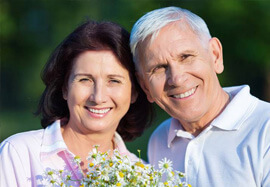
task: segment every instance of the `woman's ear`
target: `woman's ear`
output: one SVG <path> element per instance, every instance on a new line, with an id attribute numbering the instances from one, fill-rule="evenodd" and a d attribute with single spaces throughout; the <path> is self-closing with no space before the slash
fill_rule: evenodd
<path id="1" fill-rule="evenodd" d="M 138 97 L 138 93 L 134 87 L 133 85 L 132 87 L 131 100 L 131 104 L 135 103 Z"/>
<path id="2" fill-rule="evenodd" d="M 67 89 L 65 85 L 62 87 L 62 93 L 64 101 L 65 100 L 67 100 Z"/>
<path id="3" fill-rule="evenodd" d="M 209 44 L 209 50 L 212 57 L 212 59 L 214 63 L 214 67 L 215 71 L 217 74 L 221 74 L 222 73 L 224 69 L 223 60 L 223 55 L 221 42 L 217 39 L 219 38 L 214 37 L 210 39 Z"/>
<path id="4" fill-rule="evenodd" d="M 139 72 L 136 72 L 135 74 L 138 81 L 141 87 L 147 96 L 148 101 L 152 103 L 154 102 L 154 101 L 146 84 L 143 77 L 142 76 Z"/>

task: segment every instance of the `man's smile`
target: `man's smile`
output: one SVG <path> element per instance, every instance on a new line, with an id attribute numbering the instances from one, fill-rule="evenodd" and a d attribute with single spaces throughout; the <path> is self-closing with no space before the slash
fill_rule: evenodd
<path id="1" fill-rule="evenodd" d="M 190 96 L 195 93 L 197 87 L 195 87 L 183 93 L 174 95 L 171 95 L 171 97 L 179 99 L 185 98 Z"/>

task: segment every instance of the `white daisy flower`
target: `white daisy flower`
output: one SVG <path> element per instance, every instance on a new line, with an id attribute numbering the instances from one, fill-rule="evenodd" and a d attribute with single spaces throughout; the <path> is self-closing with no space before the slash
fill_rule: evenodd
<path id="1" fill-rule="evenodd" d="M 82 163 L 81 162 L 81 158 L 79 156 L 75 156 L 74 158 L 74 162 L 78 164 Z"/>
<path id="2" fill-rule="evenodd" d="M 171 172 L 173 168 L 172 167 L 172 161 L 168 159 L 166 157 L 164 158 L 160 161 L 159 162 L 158 166 L 159 166 L 161 172 L 164 173 L 166 172 L 167 173 Z"/>
<path id="3" fill-rule="evenodd" d="M 88 171 L 85 177 L 81 179 L 73 179 L 71 173 L 66 170 L 49 170 L 45 173 L 45 177 L 48 182 L 48 186 L 52 186 L 56 187 L 59 186 L 63 187 L 68 186 L 79 186 L 74 183 L 84 186 L 106 186 L 110 187 L 129 186 L 138 187 L 142 186 L 161 187 L 173 187 L 177 186 L 190 187 L 185 181 L 184 173 L 172 169 L 172 161 L 165 158 L 160 161 L 158 165 L 160 169 L 156 170 L 151 164 L 146 164 L 140 160 L 136 162 L 131 162 L 128 157 L 120 154 L 118 150 L 114 150 L 113 155 L 108 154 L 108 152 L 102 153 L 98 151 L 98 146 L 95 146 L 94 148 L 87 158 L 88 162 Z M 79 169 L 81 160 L 79 157 L 74 157 L 74 161 L 77 165 Z"/>

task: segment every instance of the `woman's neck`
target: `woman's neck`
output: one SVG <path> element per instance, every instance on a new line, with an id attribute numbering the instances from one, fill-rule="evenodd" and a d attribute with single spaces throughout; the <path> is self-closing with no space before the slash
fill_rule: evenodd
<path id="1" fill-rule="evenodd" d="M 61 130 L 64 141 L 67 146 L 68 150 L 74 154 L 75 155 L 80 157 L 82 161 L 81 164 L 82 170 L 83 170 L 85 174 L 87 170 L 87 158 L 89 153 L 93 150 L 94 146 L 99 145 L 98 150 L 101 152 L 108 152 L 110 149 L 110 154 L 114 153 L 113 152 L 114 147 L 113 138 L 113 134 L 94 133 L 88 134 L 82 134 L 74 130 L 67 124 L 67 125 L 61 127 Z"/>

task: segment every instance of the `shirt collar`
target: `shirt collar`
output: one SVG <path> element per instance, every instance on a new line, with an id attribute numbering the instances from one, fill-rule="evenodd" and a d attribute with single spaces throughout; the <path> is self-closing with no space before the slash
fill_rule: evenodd
<path id="1" fill-rule="evenodd" d="M 210 125 L 210 128 L 214 126 L 223 130 L 228 130 L 226 131 L 234 130 L 238 130 L 246 119 L 254 109 L 258 100 L 258 99 L 251 95 L 250 93 L 250 89 L 248 85 L 242 85 L 244 86 L 241 86 L 229 87 L 223 89 L 227 92 L 228 92 L 231 97 L 231 100 L 224 110 L 218 117 L 214 119 Z M 177 136 L 189 139 L 194 139 L 195 137 L 191 134 L 185 131 L 180 123 L 177 119 L 173 118 L 172 119 L 170 123 L 170 127 L 168 136 L 168 140 L 167 144 L 169 148 L 172 142 Z"/>
<path id="2" fill-rule="evenodd" d="M 62 136 L 61 129 L 60 120 L 56 120 L 54 123 L 49 126 L 44 130 L 44 134 L 42 143 L 41 148 L 41 159 L 47 158 L 47 157 L 58 153 L 62 151 L 68 151 L 67 145 L 65 143 Z M 126 147 L 124 142 L 121 137 L 117 132 L 115 132 L 113 140 L 115 146 L 115 150 L 116 148 L 118 149 L 120 154 L 129 154 L 129 152 Z"/>
<path id="3" fill-rule="evenodd" d="M 67 147 L 64 141 L 62 136 L 61 129 L 60 120 L 56 120 L 56 121 L 45 129 L 44 132 L 41 148 L 41 159 L 43 159 L 48 156 L 55 154 L 61 151 L 67 150 Z"/>
<path id="4" fill-rule="evenodd" d="M 125 154 L 130 152 L 128 151 L 125 144 L 120 135 L 116 132 L 115 132 L 113 140 L 114 142 L 114 147 L 115 145 L 114 149 L 118 149 L 118 150 L 120 154 Z"/>
<path id="5" fill-rule="evenodd" d="M 216 118 L 212 121 L 211 125 L 221 129 L 229 131 L 232 130 L 236 130 L 240 129 L 244 122 L 257 105 L 258 99 L 250 94 L 250 89 L 248 85 L 244 85 L 242 86 L 228 87 L 223 89 L 227 92 L 232 96 L 231 100 L 222 113 Z"/>
<path id="6" fill-rule="evenodd" d="M 193 135 L 185 131 L 180 123 L 177 119 L 173 118 L 172 118 L 170 122 L 170 126 L 168 135 L 168 139 L 167 144 L 168 148 L 170 148 L 172 142 L 176 136 L 179 136 L 180 137 L 192 139 L 194 137 L 192 137 Z"/>

